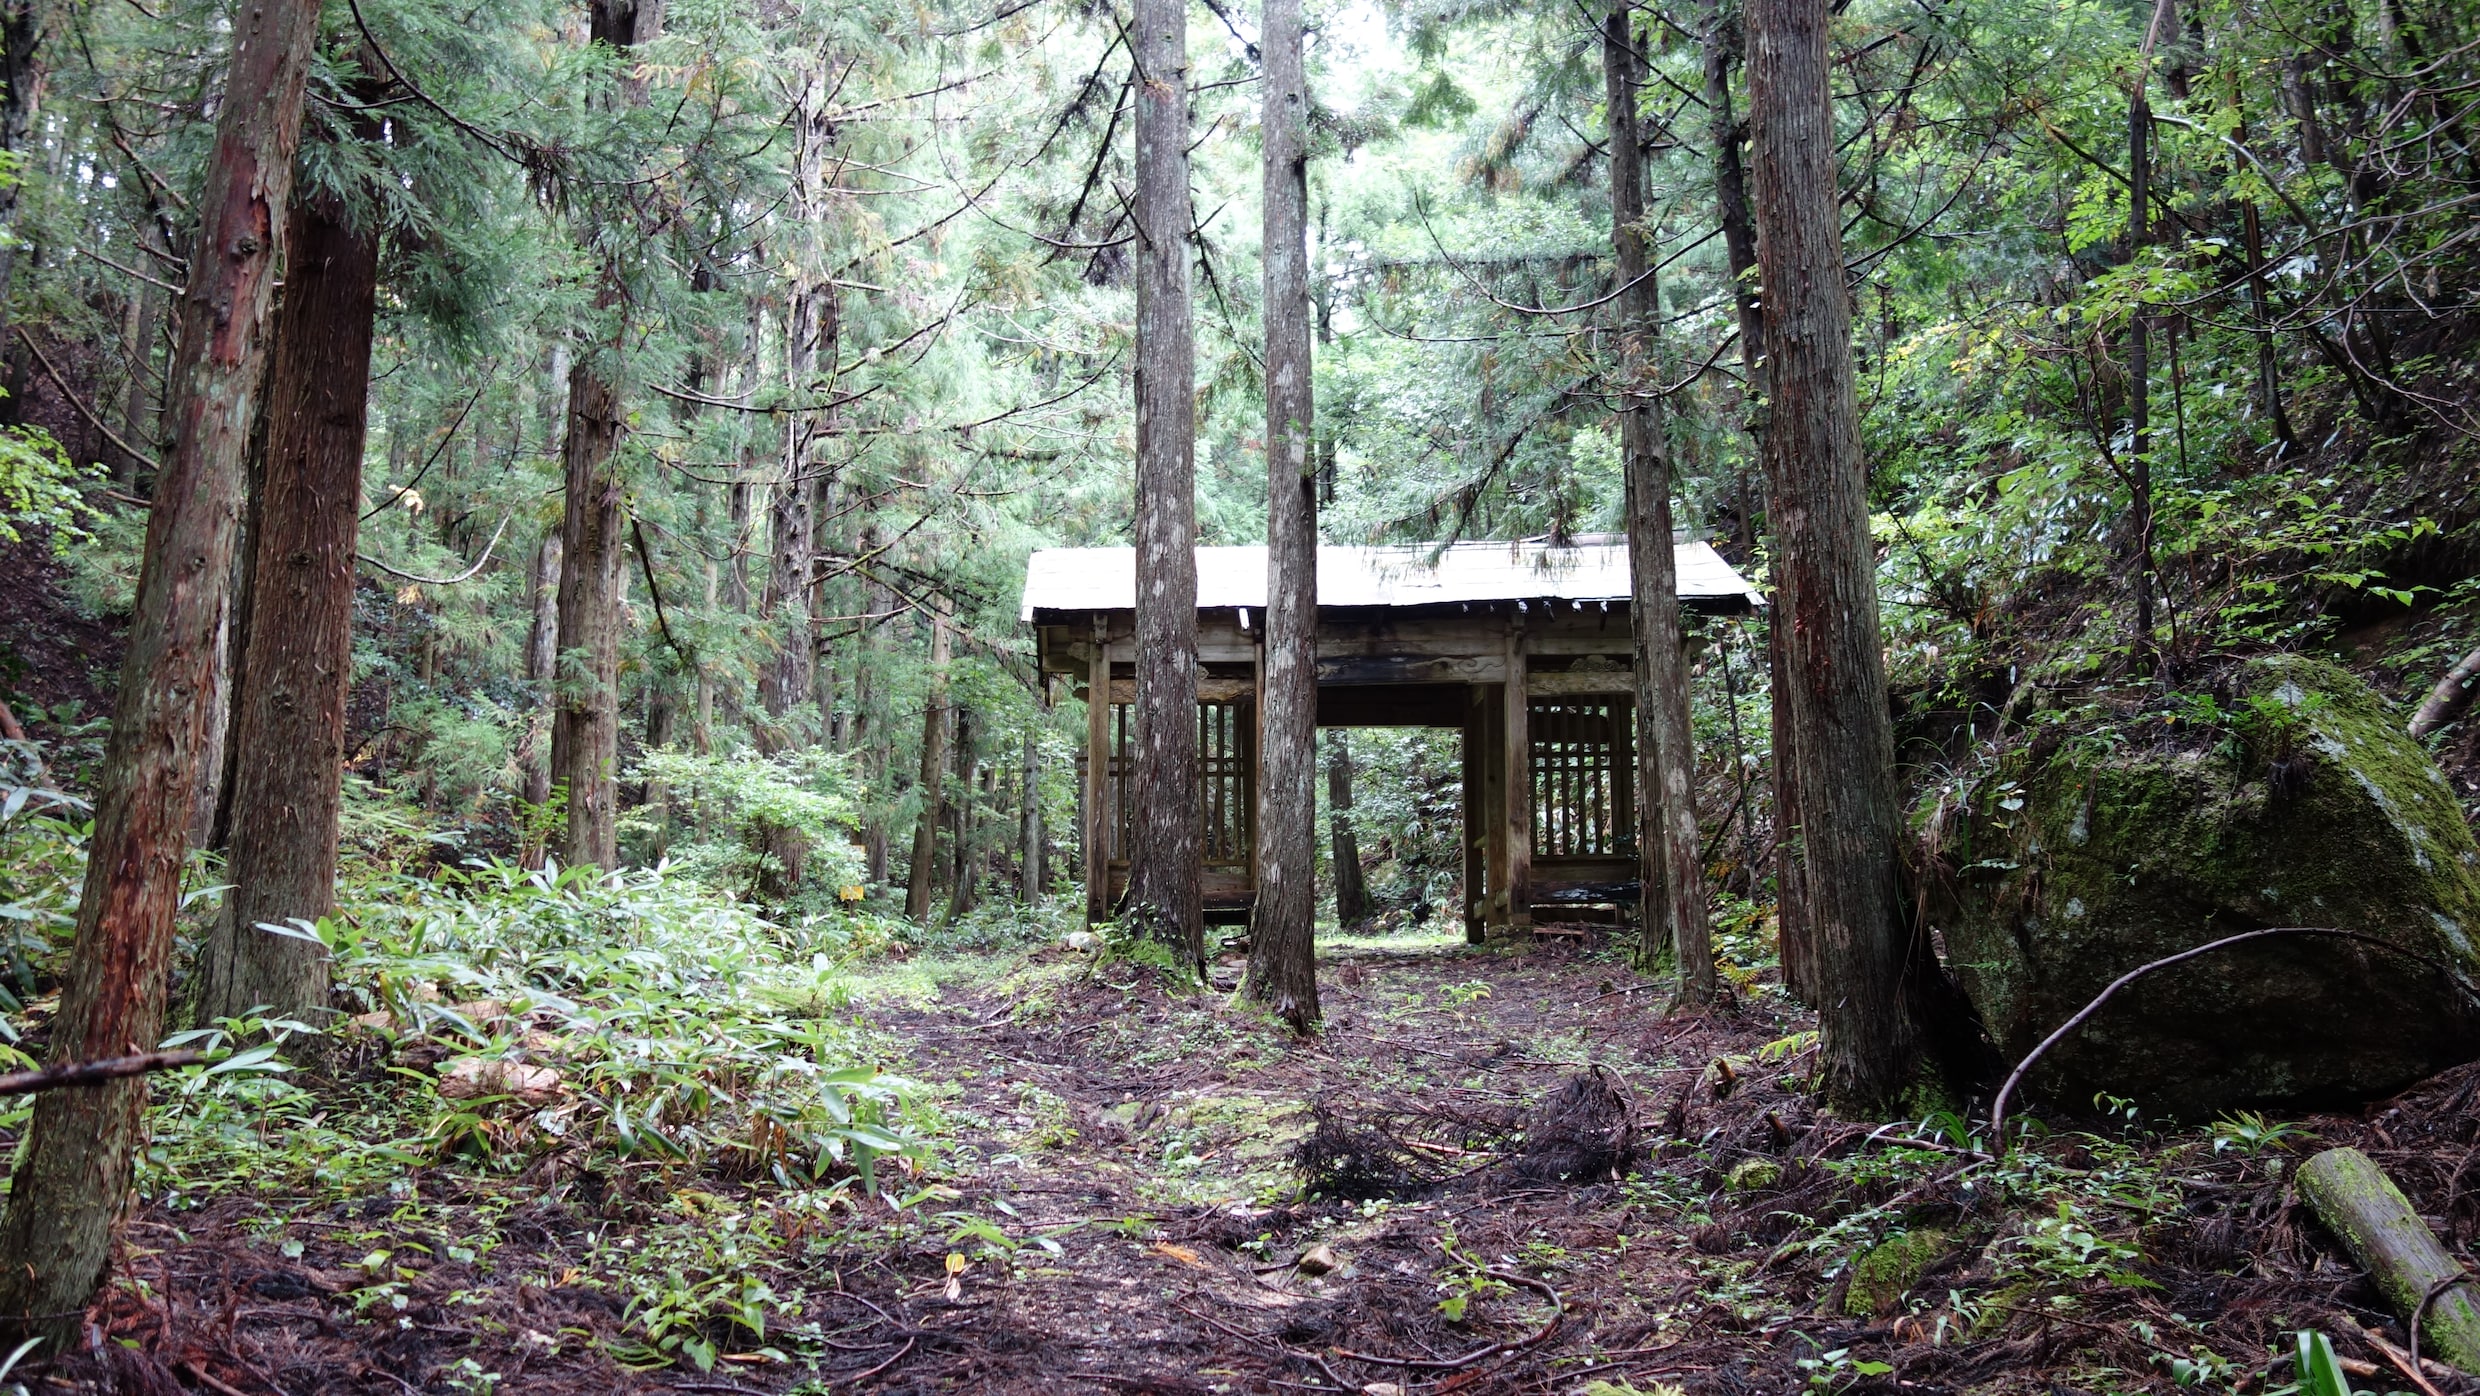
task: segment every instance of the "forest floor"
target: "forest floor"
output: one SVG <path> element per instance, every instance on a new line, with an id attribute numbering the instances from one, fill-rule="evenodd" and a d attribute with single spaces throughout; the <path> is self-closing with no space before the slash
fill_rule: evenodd
<path id="1" fill-rule="evenodd" d="M 1216 992 L 1168 993 L 1147 969 L 1052 948 L 1023 956 L 894 960 L 866 974 L 850 1001 L 921 1088 L 941 1148 L 901 1211 L 882 1199 L 815 1215 L 763 1208 L 767 1185 L 633 1164 L 608 1172 L 422 1170 L 359 1202 L 298 1209 L 242 1190 L 152 1207 L 131 1228 L 119 1280 L 94 1312 L 89 1352 L 37 1379 L 61 1388 L 142 1392 L 1164 1392 L 1596 1392 L 2280 1391 L 2288 1329 L 2322 1327 L 2358 1371 L 2413 1389 L 2384 1363 L 2381 1302 L 2307 1223 L 2281 1178 L 2307 1131 L 2243 1119 L 2213 1133 L 2094 1127 L 1996 1163 L 1967 1159 L 1930 1129 L 1888 1130 L 1820 1115 L 1808 1097 L 1812 1039 L 1797 1008 L 1745 978 L 1736 1008 L 1680 1017 L 1610 949 L 1405 937 L 1335 941 L 1321 951 L 1326 1031 L 1297 1043 L 1233 993 L 1237 963 L 1217 964 Z M 2463 1188 L 2480 1080 L 2465 1071 L 2364 1120 L 2315 1120 L 2317 1133 L 2375 1151 L 2460 1245 L 2480 1212 Z M 668 1327 L 712 1342 L 711 1371 L 654 1342 Z M 1298 1150 L 1315 1133 L 1327 1192 L 1305 1191 Z M 2459 1379 L 2432 1367 L 2428 1390 L 2456 1391 Z"/>

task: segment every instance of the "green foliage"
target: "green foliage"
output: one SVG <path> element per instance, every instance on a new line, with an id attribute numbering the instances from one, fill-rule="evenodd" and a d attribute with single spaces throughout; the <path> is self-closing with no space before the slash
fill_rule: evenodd
<path id="1" fill-rule="evenodd" d="M 2328 1339 L 2322 1332 L 2303 1330 L 2296 1334 L 2296 1361 L 2298 1377 L 2298 1390 L 2302 1396 L 2355 1396 Z"/>
<path id="2" fill-rule="evenodd" d="M 678 820 L 687 838 L 671 847 L 669 856 L 686 872 L 716 885 L 735 885 L 755 894 L 765 880 L 786 871 L 778 851 L 786 839 L 797 841 L 804 859 L 803 880 L 813 886 L 842 889 L 862 882 L 861 855 L 849 839 L 858 822 L 847 760 L 830 751 L 810 746 L 769 756 L 746 748 L 727 755 L 703 755 L 661 748 L 644 755 L 631 778 L 661 785 L 669 797 L 669 806 L 641 805 L 623 820 L 623 833 L 638 839 L 653 839 L 666 817 Z"/>
<path id="3" fill-rule="evenodd" d="M 0 429 L 0 543 L 16 544 L 22 540 L 24 528 L 31 527 L 47 532 L 53 553 L 64 556 L 88 537 L 84 526 L 97 516 L 78 487 L 90 481 L 94 473 L 73 465 L 62 447 L 41 427 L 11 426 Z"/>
<path id="4" fill-rule="evenodd" d="M 227 1189 L 354 1191 L 431 1159 L 494 1172 L 513 1171 L 545 1150 L 567 1147 L 616 1163 L 647 1159 L 797 1189 L 883 1186 L 890 1166 L 911 1172 L 927 1157 L 928 1142 L 904 1123 L 912 1086 L 869 1065 L 875 1048 L 861 1028 L 806 1011 L 831 963 L 797 935 L 676 873 L 543 869 L 478 859 L 430 878 L 380 874 L 349 888 L 349 914 L 302 928 L 334 951 L 339 993 L 380 1017 L 328 1031 L 330 1056 L 429 1039 L 482 1072 L 526 1066 L 552 1073 L 536 1098 L 518 1099 L 513 1089 L 461 1099 L 401 1088 L 362 1103 L 368 1117 L 336 1118 L 326 1100 L 281 1075 L 280 1053 L 316 1034 L 303 1023 L 222 1023 L 198 1041 L 262 1044 L 181 1085 L 181 1107 L 160 1120 L 141 1186 L 154 1195 L 193 1195 Z"/>
<path id="5" fill-rule="evenodd" d="M 48 968 L 66 948 L 75 923 L 77 903 L 84 880 L 86 841 L 92 829 L 86 802 L 51 787 L 33 744 L 0 743 L 0 1035 L 10 1044 L 0 1048 L 0 1062 L 14 1067 L 31 1063 L 16 1047 L 15 1019 L 26 999 L 34 996 Z"/>
<path id="6" fill-rule="evenodd" d="M 2287 1150 L 2297 1143 L 2313 1137 L 2303 1126 L 2272 1121 L 2252 1111 L 2237 1111 L 2216 1121 L 2212 1128 L 2214 1153 L 2233 1151 L 2251 1154 L 2261 1154 L 2271 1150 Z"/>

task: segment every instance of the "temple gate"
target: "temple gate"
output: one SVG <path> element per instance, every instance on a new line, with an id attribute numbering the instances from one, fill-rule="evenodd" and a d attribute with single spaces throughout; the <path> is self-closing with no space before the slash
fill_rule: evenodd
<path id="1" fill-rule="evenodd" d="M 1477 941 L 1487 926 L 1530 926 L 1537 908 L 1635 901 L 1638 889 L 1630 584 L 1626 543 L 1602 537 L 1560 547 L 1538 542 L 1319 548 L 1317 663 L 1319 727 L 1441 726 L 1462 732 L 1465 929 Z M 1022 616 L 1035 630 L 1041 672 L 1067 680 L 1090 705 L 1081 802 L 1089 919 L 1106 919 L 1127 885 L 1126 820 L 1135 678 L 1132 548 L 1039 550 L 1030 558 Z M 1199 547 L 1199 768 L 1205 905 L 1210 922 L 1244 923 L 1252 905 L 1259 737 L 1256 719 L 1266 586 L 1264 547 Z M 1761 599 L 1706 543 L 1676 544 L 1679 603 L 1688 614 L 1746 613 Z"/>

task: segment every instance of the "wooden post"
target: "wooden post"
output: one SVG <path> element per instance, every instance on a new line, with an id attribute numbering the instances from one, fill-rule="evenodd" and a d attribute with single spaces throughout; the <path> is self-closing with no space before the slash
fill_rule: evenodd
<path id="1" fill-rule="evenodd" d="M 1248 841 L 1242 852 L 1252 904 L 1252 936 L 1256 926 L 1255 899 L 1265 886 L 1258 860 L 1265 836 L 1261 823 L 1263 763 L 1268 712 L 1264 632 L 1255 630 L 1251 660 L 1250 695 L 1247 719 L 1237 724 L 1237 736 L 1242 748 L 1242 779 L 1243 819 Z M 1299 756 L 1313 777 L 1316 769 L 1314 665 L 1312 661 L 1309 703 L 1309 749 Z M 1310 865 L 1309 924 L 1314 928 L 1314 785 L 1308 821 L 1312 832 Z"/>
<path id="2" fill-rule="evenodd" d="M 1462 828 L 1464 887 L 1462 911 L 1467 941 L 1478 946 L 1485 938 L 1489 860 L 1487 854 L 1485 783 L 1485 707 L 1482 686 L 1468 686 L 1461 749 Z"/>
<path id="3" fill-rule="evenodd" d="M 1110 844 L 1111 821 L 1109 774 L 1110 761 L 1111 671 L 1105 618 L 1097 616 L 1092 625 L 1084 812 L 1084 841 L 1088 924 L 1109 918 Z"/>
<path id="4" fill-rule="evenodd" d="M 1512 930 L 1526 930 L 1531 926 L 1530 877 L 1532 823 L 1529 716 L 1523 616 L 1521 612 L 1512 622 L 1508 639 L 1503 752 L 1505 799 L 1507 923 Z"/>
<path id="5" fill-rule="evenodd" d="M 1486 865 L 1484 916 L 1487 926 L 1503 927 L 1507 924 L 1508 844 L 1505 808 L 1506 685 L 1502 684 L 1480 686 L 1480 722 L 1482 737 L 1479 765 L 1482 779 L 1479 806 L 1483 858 Z"/>

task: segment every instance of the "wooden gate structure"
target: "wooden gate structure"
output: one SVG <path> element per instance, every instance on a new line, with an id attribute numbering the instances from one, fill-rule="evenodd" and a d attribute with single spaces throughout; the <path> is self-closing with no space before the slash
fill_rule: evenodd
<path id="1" fill-rule="evenodd" d="M 1462 732 L 1465 926 L 1476 941 L 1488 926 L 1529 926 L 1538 906 L 1633 902 L 1638 892 L 1630 578 L 1625 541 L 1599 537 L 1560 547 L 1535 542 L 1319 548 L 1317 663 L 1319 727 L 1441 726 Z M 1135 678 L 1132 548 L 1039 550 L 1030 559 L 1021 617 L 1035 629 L 1041 671 L 1067 681 L 1090 706 L 1081 802 L 1089 919 L 1105 919 L 1127 886 L 1127 805 Z M 1210 922 L 1244 922 L 1252 905 L 1259 741 L 1257 715 L 1268 557 L 1264 547 L 1199 547 L 1199 767 L 1205 904 Z M 1676 544 L 1679 600 L 1685 613 L 1746 613 L 1760 596 L 1705 543 Z"/>

